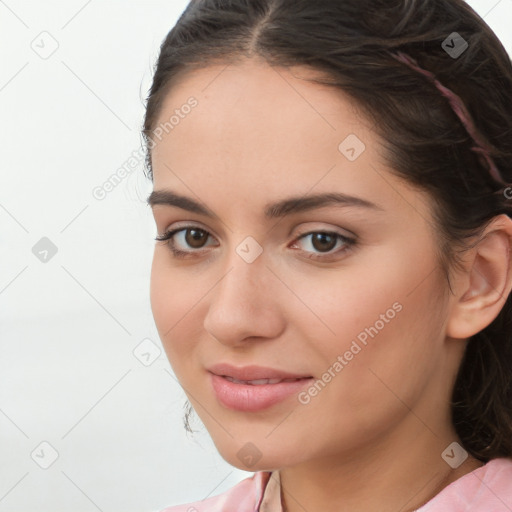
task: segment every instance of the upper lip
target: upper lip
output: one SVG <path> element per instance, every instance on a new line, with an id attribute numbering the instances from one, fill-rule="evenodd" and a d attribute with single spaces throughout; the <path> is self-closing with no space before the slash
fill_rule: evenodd
<path id="1" fill-rule="evenodd" d="M 279 369 L 253 365 L 240 367 L 236 367 L 226 363 L 215 364 L 206 369 L 215 375 L 228 376 L 240 380 L 246 381 L 262 379 L 282 379 L 305 378 L 311 377 L 311 375 L 307 375 L 287 372 Z"/>

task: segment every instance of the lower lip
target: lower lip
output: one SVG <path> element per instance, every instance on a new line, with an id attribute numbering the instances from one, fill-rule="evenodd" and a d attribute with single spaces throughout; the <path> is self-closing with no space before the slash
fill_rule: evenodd
<path id="1" fill-rule="evenodd" d="M 211 374 L 211 380 L 214 391 L 221 404 L 228 408 L 239 411 L 252 412 L 262 410 L 282 401 L 290 396 L 298 393 L 307 385 L 312 381 L 312 377 L 289 382 L 282 382 L 274 384 L 269 384 L 255 385 L 234 383 L 219 375 Z"/>

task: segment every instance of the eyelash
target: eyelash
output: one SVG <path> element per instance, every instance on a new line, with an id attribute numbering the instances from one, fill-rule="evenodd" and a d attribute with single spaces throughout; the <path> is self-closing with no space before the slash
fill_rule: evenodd
<path id="1" fill-rule="evenodd" d="M 164 242 L 169 242 L 168 245 L 175 258 L 182 259 L 189 257 L 193 254 L 202 252 L 201 249 L 189 251 L 183 251 L 176 248 L 172 239 L 178 232 L 194 229 L 211 236 L 209 232 L 196 226 L 184 226 L 166 232 L 162 235 L 156 237 L 154 240 Z M 341 249 L 339 249 L 333 253 L 315 253 L 318 254 L 322 254 L 322 256 L 308 256 L 309 259 L 318 260 L 326 259 L 326 257 L 344 253 L 352 248 L 356 245 L 356 241 L 354 238 L 350 238 L 335 232 L 318 230 L 320 231 L 311 231 L 304 233 L 297 237 L 295 241 L 298 241 L 311 235 L 318 234 L 331 235 L 342 241 L 346 245 Z M 305 253 L 310 251 L 301 251 Z"/>

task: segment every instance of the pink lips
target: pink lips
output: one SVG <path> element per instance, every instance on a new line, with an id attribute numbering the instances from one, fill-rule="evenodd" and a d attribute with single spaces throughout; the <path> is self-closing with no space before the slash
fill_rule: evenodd
<path id="1" fill-rule="evenodd" d="M 269 407 L 298 392 L 311 382 L 313 377 L 304 375 L 290 373 L 281 370 L 257 366 L 236 367 L 226 364 L 218 364 L 207 369 L 211 374 L 211 381 L 213 389 L 220 403 L 226 407 L 235 410 L 247 412 L 255 412 Z M 265 383 L 265 379 L 271 381 Z"/>

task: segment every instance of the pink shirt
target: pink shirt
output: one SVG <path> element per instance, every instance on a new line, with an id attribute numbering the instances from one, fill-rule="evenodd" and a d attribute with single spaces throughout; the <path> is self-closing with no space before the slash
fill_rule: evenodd
<path id="1" fill-rule="evenodd" d="M 497 458 L 458 479 L 450 484 L 427 503 L 415 511 L 417 512 L 512 512 L 512 458 Z M 217 496 L 193 503 L 166 508 L 160 512 L 282 512 L 280 493 L 279 471 L 267 472 L 261 471 L 243 480 L 227 491 Z"/>

